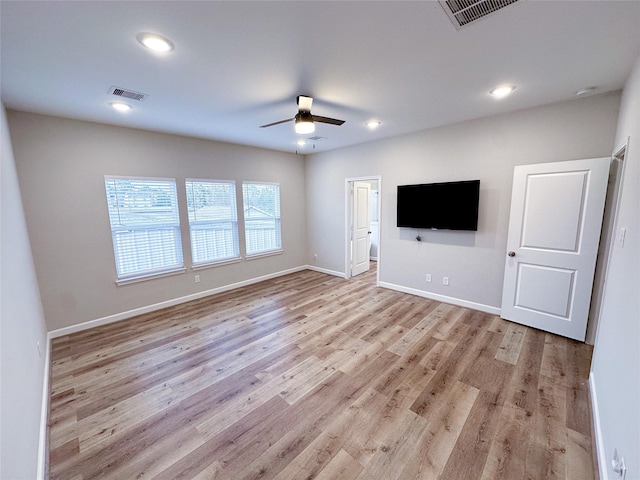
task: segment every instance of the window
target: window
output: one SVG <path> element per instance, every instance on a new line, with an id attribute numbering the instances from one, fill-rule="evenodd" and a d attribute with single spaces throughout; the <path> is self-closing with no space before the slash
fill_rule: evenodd
<path id="1" fill-rule="evenodd" d="M 105 177 L 105 184 L 118 280 L 122 281 L 182 270 L 183 260 L 175 179 L 155 179 L 116 177 Z"/>
<path id="2" fill-rule="evenodd" d="M 245 236 L 247 256 L 282 251 L 280 219 L 280 191 L 279 184 L 244 182 L 243 187 Z"/>
<path id="3" fill-rule="evenodd" d="M 239 258 L 239 247 L 235 181 L 212 181 L 186 180 L 187 202 L 191 241 L 192 259 L 194 266 Z"/>

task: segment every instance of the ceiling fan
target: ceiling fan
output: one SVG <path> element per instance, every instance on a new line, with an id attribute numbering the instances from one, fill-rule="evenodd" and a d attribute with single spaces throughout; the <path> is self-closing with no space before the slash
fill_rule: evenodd
<path id="1" fill-rule="evenodd" d="M 313 100 L 312 97 L 301 95 L 297 97 L 297 102 L 299 109 L 294 118 L 287 119 L 260 126 L 260 128 L 265 128 L 292 121 L 295 121 L 295 131 L 299 134 L 307 134 L 315 131 L 315 126 L 314 122 L 326 123 L 336 125 L 342 125 L 346 121 L 311 114 L 311 108 Z"/>

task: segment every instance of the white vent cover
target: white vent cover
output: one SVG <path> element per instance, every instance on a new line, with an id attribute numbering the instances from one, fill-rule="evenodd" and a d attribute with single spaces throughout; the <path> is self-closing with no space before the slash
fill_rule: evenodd
<path id="1" fill-rule="evenodd" d="M 521 0 L 439 0 L 439 2 L 456 28 L 459 29 L 486 16 Z"/>
<path id="2" fill-rule="evenodd" d="M 148 96 L 148 94 L 141 93 L 128 90 L 118 87 L 112 86 L 109 90 L 109 94 L 115 95 L 121 97 L 139 101 L 145 100 Z"/>

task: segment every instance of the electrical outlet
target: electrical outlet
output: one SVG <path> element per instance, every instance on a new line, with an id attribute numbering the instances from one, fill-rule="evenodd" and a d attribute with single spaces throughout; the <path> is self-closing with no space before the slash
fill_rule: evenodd
<path id="1" fill-rule="evenodd" d="M 449 285 L 449 277 L 445 277 L 447 276 L 443 277 L 442 281 L 443 285 Z"/>
<path id="2" fill-rule="evenodd" d="M 41 359 L 42 355 L 40 343 L 38 340 L 36 344 L 37 348 L 38 354 Z"/>
<path id="3" fill-rule="evenodd" d="M 195 275 L 194 277 L 194 281 L 195 283 L 199 283 L 200 281 L 200 275 Z"/>
<path id="4" fill-rule="evenodd" d="M 432 275 L 427 273 L 425 278 L 426 282 L 432 282 Z"/>
<path id="5" fill-rule="evenodd" d="M 318 254 L 316 254 L 318 253 L 314 254 L 314 260 L 317 261 L 318 259 Z"/>
<path id="6" fill-rule="evenodd" d="M 624 480 L 626 475 L 626 466 L 624 460 L 624 458 L 619 455 L 617 449 L 614 449 L 614 454 L 611 463 L 612 468 L 614 472 L 618 474 L 618 479 Z"/>

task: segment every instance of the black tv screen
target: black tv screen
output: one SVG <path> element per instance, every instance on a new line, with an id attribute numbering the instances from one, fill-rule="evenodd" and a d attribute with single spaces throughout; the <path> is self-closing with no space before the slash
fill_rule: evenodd
<path id="1" fill-rule="evenodd" d="M 397 227 L 440 229 L 477 231 L 480 180 L 408 185 L 401 185 L 397 187 Z"/>

